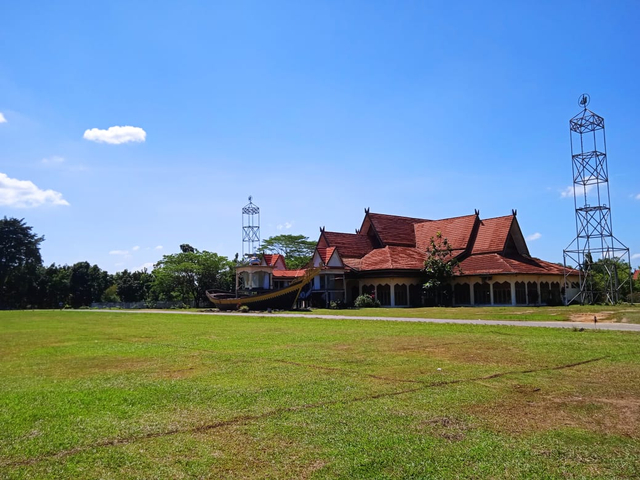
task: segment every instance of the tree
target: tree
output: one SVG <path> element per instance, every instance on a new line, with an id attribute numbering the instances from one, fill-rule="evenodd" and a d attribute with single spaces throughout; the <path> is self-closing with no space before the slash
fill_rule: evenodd
<path id="1" fill-rule="evenodd" d="M 206 290 L 213 289 L 231 290 L 233 282 L 233 264 L 225 257 L 211 252 L 194 249 L 191 251 L 182 251 L 181 253 L 166 255 L 156 264 L 153 273 L 155 279 L 153 287 L 154 293 L 157 298 L 169 300 L 179 300 L 185 303 L 199 306 L 202 301 L 206 301 Z"/>
<path id="2" fill-rule="evenodd" d="M 38 275 L 38 268 L 42 263 L 40 252 L 40 245 L 45 237 L 34 234 L 31 227 L 26 225 L 23 219 L 10 218 L 4 217 L 0 222 L 0 306 L 16 307 L 23 306 L 28 291 L 33 289 Z"/>
<path id="3" fill-rule="evenodd" d="M 83 306 L 89 306 L 93 302 L 100 302 L 106 289 L 114 283 L 111 275 L 107 272 L 102 270 L 96 265 L 91 266 L 87 261 L 74 264 L 71 268 L 71 274 L 69 280 L 70 295 L 69 300 L 72 307 L 77 308 Z"/>
<path id="4" fill-rule="evenodd" d="M 630 292 L 630 282 L 633 282 L 631 268 L 630 264 L 618 258 L 608 258 L 604 257 L 594 262 L 591 260 L 589 275 L 588 280 L 593 292 L 593 303 L 606 303 L 624 301 Z"/>
<path id="5" fill-rule="evenodd" d="M 154 280 L 154 276 L 146 270 L 130 272 L 126 270 L 115 274 L 114 279 L 117 286 L 117 294 L 123 302 L 140 302 L 146 300 L 151 290 Z"/>
<path id="6" fill-rule="evenodd" d="M 310 241 L 305 235 L 299 235 L 283 234 L 281 235 L 273 236 L 263 241 L 259 249 L 259 253 L 265 253 L 280 254 L 284 256 L 286 261 L 287 267 L 291 269 L 296 269 L 303 268 L 310 260 L 316 247 L 316 242 Z"/>
<path id="7" fill-rule="evenodd" d="M 450 304 L 450 295 L 451 287 L 450 283 L 455 274 L 462 273 L 461 269 L 457 260 L 453 257 L 452 248 L 447 239 L 438 231 L 435 237 L 431 237 L 424 266 L 424 270 L 426 281 L 423 286 L 428 296 L 436 305 Z"/>
<path id="8" fill-rule="evenodd" d="M 40 301 L 39 305 L 44 308 L 57 308 L 61 305 L 63 306 L 69 304 L 70 294 L 70 285 L 71 269 L 68 265 L 60 266 L 52 264 L 48 267 L 43 269 L 41 276 L 42 280 L 42 285 L 40 293 Z"/>

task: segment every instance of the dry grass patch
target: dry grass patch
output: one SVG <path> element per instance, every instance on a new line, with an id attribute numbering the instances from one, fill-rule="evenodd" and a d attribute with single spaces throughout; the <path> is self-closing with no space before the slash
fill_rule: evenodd
<path id="1" fill-rule="evenodd" d="M 623 372 L 614 364 L 594 366 L 581 367 L 538 377 L 533 384 L 523 384 L 506 380 L 495 384 L 499 397 L 490 402 L 471 405 L 465 408 L 466 412 L 476 417 L 489 428 L 498 432 L 523 434 L 567 428 L 578 428 L 605 435 L 619 435 L 640 439 L 640 369 L 637 365 Z"/>

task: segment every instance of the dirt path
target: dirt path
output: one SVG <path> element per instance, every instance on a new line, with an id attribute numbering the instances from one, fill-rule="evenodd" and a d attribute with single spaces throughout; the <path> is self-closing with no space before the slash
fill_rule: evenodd
<path id="1" fill-rule="evenodd" d="M 372 317 L 337 315 L 317 315 L 311 314 L 299 315 L 292 313 L 242 313 L 236 312 L 232 313 L 224 312 L 188 312 L 157 310 L 84 310 L 88 312 L 105 312 L 129 314 L 144 313 L 176 314 L 181 315 L 211 315 L 258 317 L 308 318 L 334 320 L 356 320 L 379 321 L 409 322 L 424 323 L 459 324 L 528 327 L 561 328 L 576 328 L 640 332 L 640 324 L 600 322 L 600 316 L 598 323 L 594 324 L 592 314 L 589 321 L 523 321 L 501 320 L 469 320 L 422 318 L 388 317 Z"/>

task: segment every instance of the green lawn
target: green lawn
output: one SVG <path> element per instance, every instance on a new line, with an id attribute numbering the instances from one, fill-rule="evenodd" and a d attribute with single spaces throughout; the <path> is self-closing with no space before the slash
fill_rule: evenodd
<path id="1" fill-rule="evenodd" d="M 593 320 L 593 315 L 597 315 L 600 321 L 640 323 L 640 305 L 613 305 L 598 305 L 546 307 L 435 307 L 409 308 L 372 308 L 335 310 L 331 309 L 316 309 L 308 313 L 317 314 L 359 316 L 367 316 L 419 318 L 460 319 L 506 320 L 558 321 L 583 320 Z"/>
<path id="2" fill-rule="evenodd" d="M 581 478 L 639 478 L 640 470 L 640 338 L 636 333 L 483 326 L 324 320 L 301 318 L 144 314 L 75 311 L 0 313 L 0 478 Z"/>

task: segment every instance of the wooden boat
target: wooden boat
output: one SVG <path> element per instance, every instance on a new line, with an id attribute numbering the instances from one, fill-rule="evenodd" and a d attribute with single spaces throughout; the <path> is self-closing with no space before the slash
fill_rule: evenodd
<path id="1" fill-rule="evenodd" d="M 234 310 L 238 309 L 242 306 L 246 306 L 253 310 L 281 309 L 286 310 L 291 309 L 295 304 L 303 288 L 308 285 L 321 270 L 320 268 L 311 268 L 306 271 L 304 275 L 293 281 L 288 287 L 259 294 L 238 296 L 229 292 L 224 292 L 209 290 L 206 293 L 210 301 L 220 310 Z"/>

